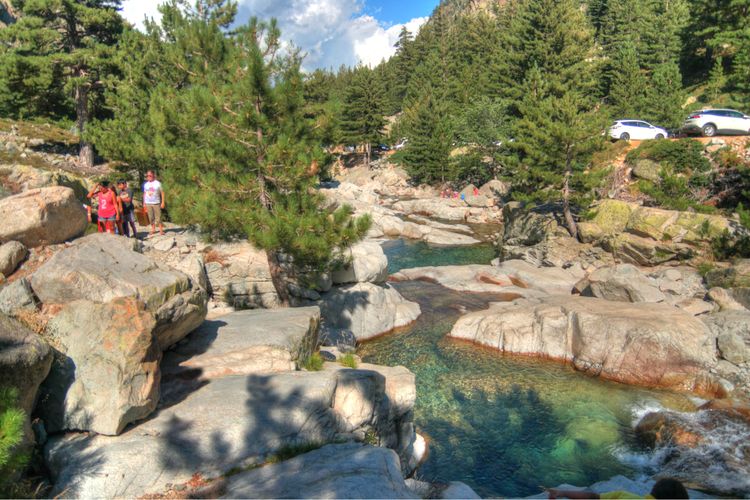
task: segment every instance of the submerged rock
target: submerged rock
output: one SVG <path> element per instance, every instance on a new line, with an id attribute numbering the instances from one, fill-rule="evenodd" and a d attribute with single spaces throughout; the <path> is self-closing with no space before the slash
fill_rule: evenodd
<path id="1" fill-rule="evenodd" d="M 521 354 L 564 361 L 573 365 L 576 369 L 592 375 L 631 384 L 672 389 L 711 395 L 723 392 L 709 371 L 717 362 L 714 337 L 701 321 L 678 309 L 665 304 L 631 304 L 584 297 L 555 295 L 538 299 L 494 304 L 487 310 L 468 314 L 459 319 L 450 333 L 451 337 L 465 339 L 511 354 Z"/>

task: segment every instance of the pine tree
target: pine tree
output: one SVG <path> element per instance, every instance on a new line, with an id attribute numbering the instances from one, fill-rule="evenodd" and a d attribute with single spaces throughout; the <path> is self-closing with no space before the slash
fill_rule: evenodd
<path id="1" fill-rule="evenodd" d="M 16 496 L 11 493 L 11 481 L 15 480 L 17 474 L 24 467 L 28 460 L 27 454 L 19 450 L 19 445 L 22 441 L 24 430 L 24 422 L 27 417 L 23 411 L 17 408 L 17 390 L 14 388 L 0 387 L 0 497 L 9 498 Z"/>
<path id="2" fill-rule="evenodd" d="M 722 93 L 726 85 L 726 78 L 723 66 L 723 58 L 718 56 L 709 74 L 709 76 L 704 94 L 708 102 L 714 103 Z"/>
<path id="3" fill-rule="evenodd" d="M 392 70 L 392 80 L 393 84 L 390 93 L 390 97 L 394 110 L 400 108 L 405 98 L 410 78 L 418 61 L 415 58 L 414 41 L 412 33 L 408 31 L 407 27 L 402 27 L 397 41 L 395 45 L 396 52 L 390 61 L 388 65 Z"/>
<path id="4" fill-rule="evenodd" d="M 682 107 L 685 101 L 685 93 L 683 89 L 682 78 L 679 66 L 674 62 L 670 62 L 659 65 L 655 69 L 652 77 L 647 100 L 648 104 L 644 110 L 643 118 L 661 126 L 671 128 L 677 128 L 684 117 Z"/>
<path id="5" fill-rule="evenodd" d="M 114 71 L 112 59 L 117 41 L 123 29 L 123 22 L 118 12 L 121 0 L 14 0 L 14 6 L 21 15 L 18 21 L 0 31 L 0 67 L 4 76 L 0 76 L 0 109 L 14 109 L 45 115 L 55 115 L 61 111 L 55 106 L 45 110 L 46 105 L 64 92 L 72 96 L 77 131 L 80 137 L 80 162 L 86 166 L 92 166 L 94 159 L 93 149 L 85 134 L 87 126 L 94 115 L 103 83 Z"/>
<path id="6" fill-rule="evenodd" d="M 304 85 L 297 54 L 280 55 L 280 33 L 275 22 L 263 23 L 253 19 L 246 25 L 232 27 L 237 4 L 224 0 L 199 0 L 193 10 L 175 2 L 162 6 L 162 20 L 150 42 L 161 47 L 147 49 L 158 52 L 166 68 L 174 69 L 175 74 L 155 73 L 163 78 L 153 81 L 148 97 L 148 125 L 152 133 L 150 147 L 161 168 L 161 177 L 170 190 L 170 213 L 177 223 L 196 225 L 212 235 L 246 235 L 251 242 L 266 252 L 273 284 L 282 303 L 288 304 L 290 299 L 286 281 L 290 273 L 326 270 L 334 253 L 362 237 L 370 225 L 367 218 L 352 219 L 349 206 L 333 211 L 324 208 L 322 197 L 315 188 L 317 170 L 322 154 L 304 114 L 303 90 Z M 179 76 L 180 85 L 174 85 L 174 76 Z"/>
<path id="7" fill-rule="evenodd" d="M 341 119 L 342 136 L 345 141 L 363 145 L 365 152 L 365 165 L 369 167 L 371 155 L 371 146 L 382 138 L 385 121 L 383 114 L 384 101 L 385 97 L 382 85 L 371 69 L 363 66 L 356 69 L 345 94 Z"/>
<path id="8" fill-rule="evenodd" d="M 447 110 L 441 99 L 433 93 L 432 89 L 427 86 L 421 98 L 405 111 L 405 128 L 408 141 L 403 153 L 403 162 L 411 178 L 418 183 L 432 183 L 438 181 L 454 180 L 450 167 L 451 140 L 452 136 Z"/>
<path id="9" fill-rule="evenodd" d="M 621 118 L 637 118 L 644 110 L 646 103 L 647 82 L 639 63 L 637 53 L 632 43 L 625 42 L 610 63 L 610 79 L 608 100 L 613 114 Z"/>

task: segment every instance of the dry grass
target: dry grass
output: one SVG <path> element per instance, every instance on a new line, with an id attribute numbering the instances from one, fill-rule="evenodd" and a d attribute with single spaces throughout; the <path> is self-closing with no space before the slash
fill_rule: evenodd
<path id="1" fill-rule="evenodd" d="M 204 262 L 207 264 L 213 262 L 220 264 L 223 268 L 227 266 L 227 257 L 219 251 L 213 249 L 209 249 L 204 255 Z"/>
<path id="2" fill-rule="evenodd" d="M 44 333 L 49 319 L 39 311 L 30 309 L 18 309 L 13 312 L 13 317 L 30 330 L 40 335 Z"/>
<path id="3" fill-rule="evenodd" d="M 30 138 L 39 138 L 52 143 L 57 143 L 69 146 L 77 145 L 79 142 L 78 137 L 67 130 L 58 126 L 48 123 L 37 123 L 22 121 L 17 121 L 6 119 L 0 119 L 0 132 L 10 133 L 15 128 L 18 136 Z"/>

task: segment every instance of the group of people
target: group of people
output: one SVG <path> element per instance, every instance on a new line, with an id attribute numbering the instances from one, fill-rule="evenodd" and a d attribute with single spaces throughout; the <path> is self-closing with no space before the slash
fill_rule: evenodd
<path id="1" fill-rule="evenodd" d="M 135 215 L 136 208 L 134 202 L 133 190 L 129 188 L 126 180 L 121 179 L 116 182 L 116 187 L 111 185 L 108 180 L 101 180 L 87 195 L 88 199 L 97 201 L 97 219 L 98 231 L 135 238 L 137 234 Z M 153 171 L 148 171 L 146 175 L 146 181 L 143 185 L 143 209 L 148 218 L 150 226 L 149 236 L 154 234 L 158 224 L 160 234 L 165 234 L 162 219 L 162 211 L 165 207 L 165 195 L 161 183 L 157 180 Z M 92 219 L 91 208 L 87 206 L 90 222 Z"/>

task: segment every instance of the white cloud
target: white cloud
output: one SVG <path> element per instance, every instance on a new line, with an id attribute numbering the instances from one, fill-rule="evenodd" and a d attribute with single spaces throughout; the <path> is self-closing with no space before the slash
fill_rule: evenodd
<path id="1" fill-rule="evenodd" d="M 326 68 L 338 68 L 341 64 L 350 65 L 363 64 L 376 65 L 383 59 L 388 59 L 395 51 L 394 45 L 403 24 L 386 25 L 370 15 L 362 14 L 364 3 L 358 0 L 239 0 L 238 22 L 246 22 L 252 15 L 264 20 L 274 17 L 278 20 L 285 41 L 294 43 L 307 54 L 304 64 L 305 69 Z M 142 25 L 143 16 L 158 17 L 157 2 L 150 0 L 124 0 L 123 13 L 126 18 L 138 26 Z M 412 33 L 416 33 L 428 17 L 419 17 L 404 23 Z"/>

